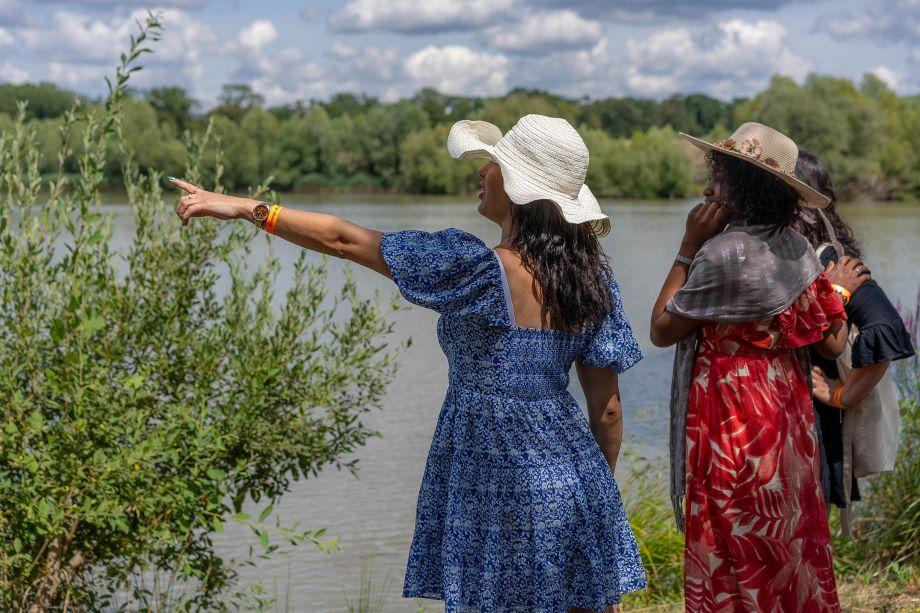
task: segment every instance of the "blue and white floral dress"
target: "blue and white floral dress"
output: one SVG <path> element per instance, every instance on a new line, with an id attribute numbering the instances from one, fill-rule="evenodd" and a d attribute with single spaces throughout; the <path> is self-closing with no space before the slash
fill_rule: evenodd
<path id="1" fill-rule="evenodd" d="M 564 612 L 575 606 L 598 610 L 618 602 L 622 594 L 646 587 L 646 581 L 635 539 L 629 526 L 616 482 L 575 399 L 567 390 L 573 360 L 622 372 L 642 358 L 621 303 L 616 282 L 610 279 L 614 307 L 601 326 L 589 334 L 515 327 L 506 278 L 498 255 L 474 235 L 452 228 L 436 232 L 405 231 L 382 234 L 381 252 L 402 295 L 411 302 L 440 312 L 437 337 L 449 363 L 449 386 L 439 416 L 420 489 L 415 528 L 402 596 L 445 600 L 446 612 Z"/>

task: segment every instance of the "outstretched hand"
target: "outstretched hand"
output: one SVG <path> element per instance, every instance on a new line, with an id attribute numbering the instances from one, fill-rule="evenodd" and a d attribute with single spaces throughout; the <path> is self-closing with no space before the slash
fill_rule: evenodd
<path id="1" fill-rule="evenodd" d="M 180 217 L 183 226 L 187 225 L 190 218 L 195 217 L 211 217 L 222 220 L 237 219 L 244 216 L 252 207 L 248 199 L 240 198 L 207 191 L 184 180 L 170 177 L 168 181 L 186 192 L 179 200 L 175 213 Z"/>

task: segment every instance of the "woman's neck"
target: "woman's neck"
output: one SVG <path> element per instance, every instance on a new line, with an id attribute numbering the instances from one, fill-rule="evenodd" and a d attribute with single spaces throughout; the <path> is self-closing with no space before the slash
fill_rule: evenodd
<path id="1" fill-rule="evenodd" d="M 510 216 L 500 224 L 501 234 L 499 244 L 499 246 L 506 246 L 510 244 L 513 236 L 513 230 L 512 223 Z"/>

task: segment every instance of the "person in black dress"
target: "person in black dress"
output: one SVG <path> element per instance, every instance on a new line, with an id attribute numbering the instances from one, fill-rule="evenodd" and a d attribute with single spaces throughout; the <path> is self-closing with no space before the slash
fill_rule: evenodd
<path id="1" fill-rule="evenodd" d="M 827 220 L 816 219 L 799 223 L 797 228 L 819 252 L 820 257 L 830 281 L 846 290 L 842 294 L 849 323 L 859 329 L 852 345 L 852 369 L 843 387 L 840 380 L 837 363 L 823 358 L 815 352 L 811 351 L 814 404 L 820 427 L 822 454 L 822 483 L 826 502 L 845 510 L 848 501 L 860 501 L 858 485 L 852 474 L 848 498 L 845 482 L 842 411 L 860 404 L 883 378 L 891 362 L 913 356 L 914 352 L 909 334 L 902 319 L 880 286 L 871 276 L 861 260 L 861 250 L 852 230 L 841 218 L 836 206 L 836 194 L 827 169 L 815 156 L 805 151 L 800 151 L 796 171 L 799 178 L 830 198 L 831 202 L 822 212 Z M 838 256 L 837 245 L 843 250 L 843 257 Z"/>

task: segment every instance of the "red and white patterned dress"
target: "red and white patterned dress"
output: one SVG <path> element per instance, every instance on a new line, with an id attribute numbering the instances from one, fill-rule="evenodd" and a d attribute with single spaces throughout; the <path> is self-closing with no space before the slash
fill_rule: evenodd
<path id="1" fill-rule="evenodd" d="M 817 342 L 832 323 L 846 318 L 840 301 L 822 275 L 788 310 L 768 320 L 739 324 L 702 324 L 687 417 L 687 484 L 685 566 L 685 598 L 687 611 L 839 611 L 833 571 L 829 531 L 820 483 L 817 438 L 809 387 L 793 350 Z"/>

